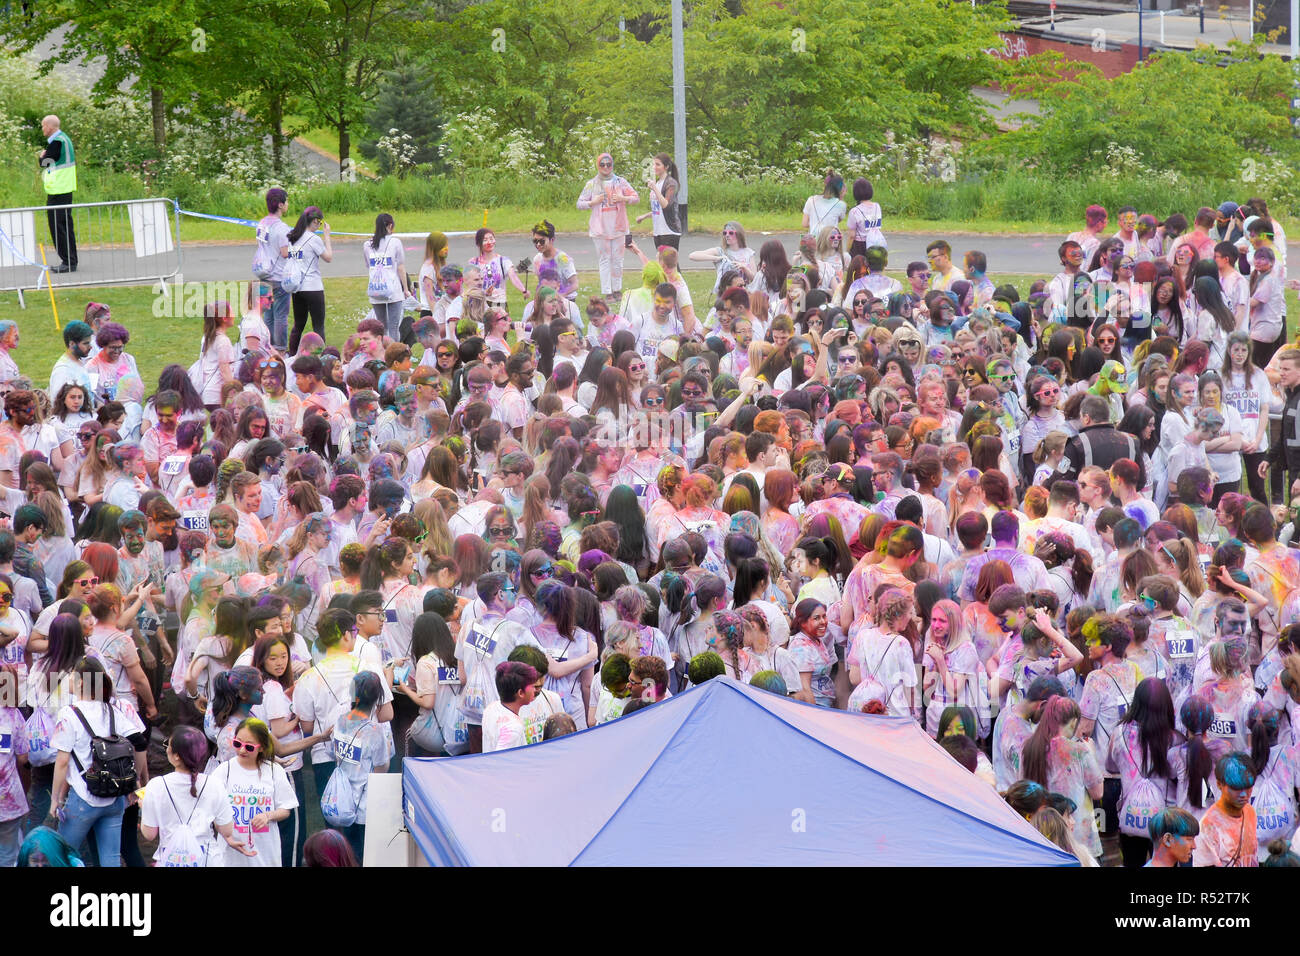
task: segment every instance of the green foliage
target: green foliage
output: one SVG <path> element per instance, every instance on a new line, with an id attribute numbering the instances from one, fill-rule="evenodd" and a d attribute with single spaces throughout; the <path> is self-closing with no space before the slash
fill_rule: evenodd
<path id="1" fill-rule="evenodd" d="M 365 132 L 365 116 L 380 90 L 380 79 L 404 41 L 414 18 L 421 14 L 421 4 L 416 0 L 316 0 L 316 15 L 299 20 L 294 29 L 294 44 L 303 61 L 313 65 L 303 76 L 308 115 L 318 123 L 339 130 L 339 159 L 346 164 L 350 156 L 352 134 Z"/>
<path id="2" fill-rule="evenodd" d="M 442 130 L 440 102 L 432 95 L 430 79 L 426 69 L 401 57 L 392 70 L 385 72 L 379 91 L 366 117 L 366 122 L 373 134 L 359 145 L 359 150 L 366 159 L 379 159 L 380 172 L 384 174 L 399 172 L 400 166 L 394 161 L 395 149 L 380 149 L 379 141 L 396 129 L 397 134 L 409 137 L 409 155 L 405 166 L 426 165 L 439 170 L 443 167 L 437 147 Z"/>
<path id="3" fill-rule="evenodd" d="M 1002 62 L 986 50 L 1002 45 L 996 32 L 1008 23 L 1002 0 L 976 6 L 947 0 L 799 0 L 779 5 L 762 0 L 741 0 L 739 16 L 726 4 L 715 1 L 694 3 L 684 36 L 685 55 L 690 68 L 686 105 L 692 124 L 715 131 L 720 149 L 753 157 L 760 165 L 785 165 L 804 155 L 809 135 L 846 135 L 866 154 L 883 148 L 888 132 L 902 140 L 980 126 L 984 115 L 969 88 L 1000 76 Z M 657 35 L 648 43 L 603 44 L 580 67 L 584 78 L 583 106 L 590 111 L 598 109 L 629 129 L 645 129 L 657 143 L 671 139 L 671 39 L 662 7 Z"/>
<path id="4" fill-rule="evenodd" d="M 1262 56 L 1256 47 L 1234 42 L 1227 57 L 1203 47 L 1192 53 L 1168 52 L 1151 56 L 1131 72 L 1109 80 L 1091 68 L 1076 70 L 1076 78 L 1040 89 L 1042 117 L 1030 118 L 1020 130 L 984 142 L 974 152 L 984 161 L 1024 164 L 1050 175 L 1094 174 L 1117 166 L 1141 179 L 1174 174 L 1184 179 L 1247 180 L 1263 166 L 1296 161 L 1300 154 L 1289 123 L 1290 71 L 1278 56 Z"/>

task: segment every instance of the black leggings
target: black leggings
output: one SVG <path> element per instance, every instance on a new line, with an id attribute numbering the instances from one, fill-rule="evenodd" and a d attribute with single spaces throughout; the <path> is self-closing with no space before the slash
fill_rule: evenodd
<path id="1" fill-rule="evenodd" d="M 290 354 L 296 354 L 308 315 L 310 314 L 314 332 L 324 338 L 325 332 L 325 297 L 324 290 L 318 291 L 301 291 L 292 293 L 293 323 L 288 350 Z"/>
<path id="2" fill-rule="evenodd" d="M 1259 464 L 1267 460 L 1268 452 L 1243 453 L 1244 464 L 1250 497 L 1260 502 L 1270 503 L 1266 493 L 1266 480 L 1258 475 Z"/>
<path id="3" fill-rule="evenodd" d="M 656 235 L 652 238 L 656 249 L 663 246 L 669 246 L 675 249 L 679 249 L 680 235 L 674 234 L 668 234 L 664 235 Z"/>

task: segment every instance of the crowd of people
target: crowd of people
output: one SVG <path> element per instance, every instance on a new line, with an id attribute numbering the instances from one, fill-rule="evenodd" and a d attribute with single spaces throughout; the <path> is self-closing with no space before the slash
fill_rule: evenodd
<path id="1" fill-rule="evenodd" d="M 1300 522 L 1300 348 L 1285 342 L 1286 241 L 1262 199 L 1157 218 L 1090 206 L 1085 227 L 1060 244 L 1061 273 L 1023 288 L 991 282 L 986 254 L 931 241 L 925 260 L 893 265 L 871 183 L 831 175 L 805 207 L 797 251 L 771 240 L 752 250 L 738 221 L 691 259 L 717 268 L 711 296 L 697 308 L 680 269 L 672 160 L 658 156 L 650 183 L 653 256 L 631 241 L 626 207 L 639 197 L 605 154 L 579 199 L 599 254 L 601 294 L 578 298 L 578 272 L 546 219 L 533 228 L 535 290 L 513 315 L 506 285 L 525 286 L 486 228 L 463 264 L 450 262 L 447 237 L 433 232 L 413 274 L 386 213 L 363 248 L 372 311 L 343 342 L 326 343 L 320 263 L 334 254 L 320 208 L 307 207 L 290 227 L 286 192 L 270 190 L 246 301 L 209 303 L 191 365 L 168 364 L 148 390 L 130 353 L 130 320 L 94 303 L 62 330 L 66 351 L 48 372 L 23 362 L 17 325 L 0 321 L 0 683 L 0 865 L 147 864 L 174 866 L 345 865 L 363 857 L 369 774 L 399 771 L 402 758 L 502 751 L 604 724 L 721 675 L 817 706 L 913 720 L 968 773 L 1084 865 L 1297 865 L 1300 553 L 1290 547 Z M 620 287 L 625 255 L 641 263 L 635 288 Z"/>

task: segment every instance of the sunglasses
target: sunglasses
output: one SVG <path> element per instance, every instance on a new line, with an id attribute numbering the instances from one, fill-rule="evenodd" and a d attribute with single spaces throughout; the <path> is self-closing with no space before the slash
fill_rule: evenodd
<path id="1" fill-rule="evenodd" d="M 13 595 L 7 592 L 0 593 L 0 606 L 6 606 L 12 603 Z"/>
<path id="2" fill-rule="evenodd" d="M 277 367 L 282 367 L 282 363 L 276 360 L 264 360 L 259 362 L 258 367 L 259 369 L 263 369 Z"/>
<path id="3" fill-rule="evenodd" d="M 644 398 L 642 401 L 643 406 L 650 407 L 656 407 L 664 405 L 664 399 L 660 397 L 658 398 Z"/>
<path id="4" fill-rule="evenodd" d="M 447 351 L 438 351 L 436 354 L 438 358 L 452 358 L 454 353 Z"/>
<path id="5" fill-rule="evenodd" d="M 547 566 L 531 572 L 533 577 L 550 577 L 554 570 L 553 566 Z"/>
<path id="6" fill-rule="evenodd" d="M 856 306 L 866 306 L 869 301 L 867 298 L 854 299 L 853 304 Z"/>
<path id="7" fill-rule="evenodd" d="M 99 577 L 90 577 L 75 580 L 74 584 L 83 588 L 96 587 L 99 583 Z"/>
<path id="8" fill-rule="evenodd" d="M 1116 340 L 1114 337 L 1106 336 L 1108 337 L 1101 337 L 1096 340 L 1099 345 L 1111 345 L 1115 344 Z"/>
<path id="9" fill-rule="evenodd" d="M 249 753 L 253 753 L 260 749 L 260 744 L 256 743 L 248 743 L 237 740 L 231 740 L 232 747 L 237 751 L 242 750 Z"/>
<path id="10" fill-rule="evenodd" d="M 633 372 L 638 372 L 646 370 L 646 365 L 643 363 L 639 364 L 629 365 L 628 371 Z"/>
<path id="11" fill-rule="evenodd" d="M 1056 396 L 1060 393 L 1060 389 L 1055 387 L 1051 388 L 1046 388 L 1035 393 L 1037 398 L 1051 398 Z"/>
<path id="12" fill-rule="evenodd" d="M 507 537 L 511 534 L 513 529 L 506 527 L 493 527 L 488 529 L 490 537 Z"/>
<path id="13" fill-rule="evenodd" d="M 723 230 L 722 236 L 735 236 L 738 234 L 734 231 Z"/>
<path id="14" fill-rule="evenodd" d="M 702 397 L 704 393 L 703 391 L 696 389 L 683 389 L 681 393 L 683 397 L 694 398 Z"/>
<path id="15" fill-rule="evenodd" d="M 856 357 L 849 355 L 851 356 L 840 356 L 837 358 L 837 362 L 842 365 L 852 365 L 857 361 Z"/>
<path id="16" fill-rule="evenodd" d="M 537 247 L 543 247 L 548 240 L 544 238 L 538 237 L 532 240 L 532 244 Z"/>

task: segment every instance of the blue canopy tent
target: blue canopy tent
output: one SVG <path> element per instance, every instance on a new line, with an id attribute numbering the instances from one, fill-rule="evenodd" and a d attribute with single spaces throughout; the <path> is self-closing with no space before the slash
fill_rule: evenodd
<path id="1" fill-rule="evenodd" d="M 403 766 L 403 817 L 419 848 L 432 865 L 708 865 L 1077 866 L 1077 859 L 1055 847 L 1005 804 L 992 789 L 958 765 L 910 719 L 852 714 L 807 705 L 723 677 L 601 727 L 544 743 L 497 753 L 438 759 L 406 759 Z"/>

